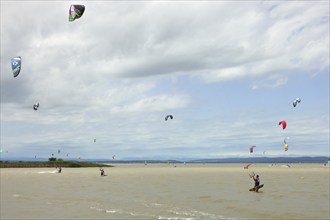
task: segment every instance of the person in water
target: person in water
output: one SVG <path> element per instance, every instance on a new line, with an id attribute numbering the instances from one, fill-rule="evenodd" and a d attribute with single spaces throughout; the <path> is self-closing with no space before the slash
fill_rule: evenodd
<path id="1" fill-rule="evenodd" d="M 58 169 L 58 173 L 61 173 L 62 169 L 60 166 Z"/>
<path id="2" fill-rule="evenodd" d="M 100 169 L 101 173 L 101 176 L 105 176 L 104 169 Z"/>
<path id="3" fill-rule="evenodd" d="M 254 187 L 256 192 L 258 192 L 258 188 L 257 188 L 260 184 L 260 180 L 259 175 L 256 175 L 256 178 L 254 175 L 253 177 L 255 184 L 255 186 Z"/>

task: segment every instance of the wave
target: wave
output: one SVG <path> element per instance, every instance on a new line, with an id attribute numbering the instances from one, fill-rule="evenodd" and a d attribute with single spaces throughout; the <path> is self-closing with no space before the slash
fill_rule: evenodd
<path id="1" fill-rule="evenodd" d="M 56 173 L 59 171 L 41 171 L 37 173 L 42 174 L 49 173 L 52 174 Z"/>

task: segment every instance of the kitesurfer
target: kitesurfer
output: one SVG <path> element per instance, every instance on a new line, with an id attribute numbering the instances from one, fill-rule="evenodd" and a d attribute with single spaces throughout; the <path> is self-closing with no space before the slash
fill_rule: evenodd
<path id="1" fill-rule="evenodd" d="M 105 174 L 103 173 L 105 173 L 104 170 L 105 169 L 100 169 L 101 173 L 101 176 L 105 176 Z"/>
<path id="2" fill-rule="evenodd" d="M 254 187 L 256 192 L 258 192 L 258 187 L 260 184 L 260 180 L 259 175 L 257 175 L 255 176 L 257 177 L 253 176 L 254 183 L 255 181 L 255 186 Z"/>
<path id="3" fill-rule="evenodd" d="M 61 173 L 62 169 L 60 166 L 58 169 L 58 173 Z"/>

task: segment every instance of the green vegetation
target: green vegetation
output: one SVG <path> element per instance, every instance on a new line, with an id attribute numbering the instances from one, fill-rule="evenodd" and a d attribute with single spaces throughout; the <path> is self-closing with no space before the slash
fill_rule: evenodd
<path id="1" fill-rule="evenodd" d="M 52 157 L 48 159 L 50 161 L 48 162 L 52 162 L 56 161 L 56 158 L 55 157 Z"/>
<path id="2" fill-rule="evenodd" d="M 63 161 L 62 159 L 58 159 L 51 157 L 53 158 L 49 158 L 48 162 L 40 162 L 22 161 L 14 162 L 4 161 L 0 161 L 0 168 L 32 168 L 51 167 L 69 167 L 73 168 L 86 167 L 113 167 L 110 165 L 89 162 L 71 161 Z"/>

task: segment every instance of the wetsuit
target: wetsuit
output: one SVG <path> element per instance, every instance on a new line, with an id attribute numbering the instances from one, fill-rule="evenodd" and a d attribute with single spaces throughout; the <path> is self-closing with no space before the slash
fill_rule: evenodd
<path id="1" fill-rule="evenodd" d="M 260 182 L 260 181 L 259 177 L 258 177 L 254 179 L 255 183 L 255 187 L 259 186 Z"/>

